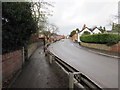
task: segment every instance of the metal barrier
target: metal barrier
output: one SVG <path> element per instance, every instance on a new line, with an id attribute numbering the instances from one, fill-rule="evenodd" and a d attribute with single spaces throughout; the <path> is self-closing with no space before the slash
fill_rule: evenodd
<path id="1" fill-rule="evenodd" d="M 62 60 L 58 57 L 56 56 L 47 49 L 47 47 L 49 46 L 48 44 L 46 48 L 45 46 L 45 55 L 47 59 L 48 61 L 49 59 L 49 62 L 51 65 L 54 60 L 69 76 L 69 89 L 72 89 L 76 87 L 79 88 L 83 88 L 89 90 L 89 89 L 92 90 L 93 89 L 102 90 L 102 88 L 91 80 L 85 75 L 74 68 Z"/>

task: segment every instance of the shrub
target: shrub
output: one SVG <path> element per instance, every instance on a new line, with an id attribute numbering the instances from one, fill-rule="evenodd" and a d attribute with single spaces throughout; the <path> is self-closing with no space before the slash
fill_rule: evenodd
<path id="1" fill-rule="evenodd" d="M 120 35 L 116 34 L 93 34 L 95 35 L 91 35 L 81 36 L 80 39 L 82 42 L 91 43 L 104 44 L 108 45 L 108 46 L 118 43 L 120 40 Z"/>
<path id="2" fill-rule="evenodd" d="M 90 35 L 90 32 L 86 31 L 82 34 L 82 36 L 89 35 Z"/>

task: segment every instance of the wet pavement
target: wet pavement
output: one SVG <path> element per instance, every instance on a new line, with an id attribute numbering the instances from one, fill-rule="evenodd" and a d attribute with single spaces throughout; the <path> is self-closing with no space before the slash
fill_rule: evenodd
<path id="1" fill-rule="evenodd" d="M 25 63 L 27 64 L 25 64 L 21 73 L 17 79 L 13 84 L 11 88 L 68 88 L 68 77 L 55 63 L 55 61 L 51 66 L 49 63 L 45 58 L 44 51 L 43 53 L 43 48 L 41 47 L 39 48 L 38 48 L 30 58 L 30 60 Z"/>

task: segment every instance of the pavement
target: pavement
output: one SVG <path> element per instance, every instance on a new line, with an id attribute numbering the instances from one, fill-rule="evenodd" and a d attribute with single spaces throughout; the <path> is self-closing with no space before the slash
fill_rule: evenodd
<path id="1" fill-rule="evenodd" d="M 68 88 L 68 77 L 54 62 L 51 66 L 49 63 L 45 58 L 44 52 L 43 51 L 43 47 L 41 47 L 37 49 L 32 55 L 29 60 L 30 61 L 27 61 L 22 70 L 20 74 L 10 88 Z"/>
<path id="2" fill-rule="evenodd" d="M 103 88 L 118 88 L 118 61 L 120 61 L 116 58 L 109 57 L 104 55 L 100 55 L 92 52 L 90 51 L 91 49 L 86 48 L 78 45 L 78 44 L 73 43 L 71 40 L 67 39 L 62 39 L 64 40 L 61 40 L 55 43 L 51 44 L 48 48 L 51 52 L 65 62 L 79 71 L 88 77 L 94 82 L 98 85 Z"/>

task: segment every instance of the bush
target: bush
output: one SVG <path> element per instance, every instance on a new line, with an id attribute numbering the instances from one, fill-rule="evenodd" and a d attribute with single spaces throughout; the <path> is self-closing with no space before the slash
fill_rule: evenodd
<path id="1" fill-rule="evenodd" d="M 90 32 L 86 31 L 82 34 L 82 36 L 89 35 L 90 35 Z"/>
<path id="2" fill-rule="evenodd" d="M 82 42 L 91 43 L 104 44 L 109 45 L 107 46 L 113 45 L 119 42 L 120 40 L 120 35 L 116 34 L 93 34 L 95 35 L 91 35 L 81 36 L 80 39 Z"/>

